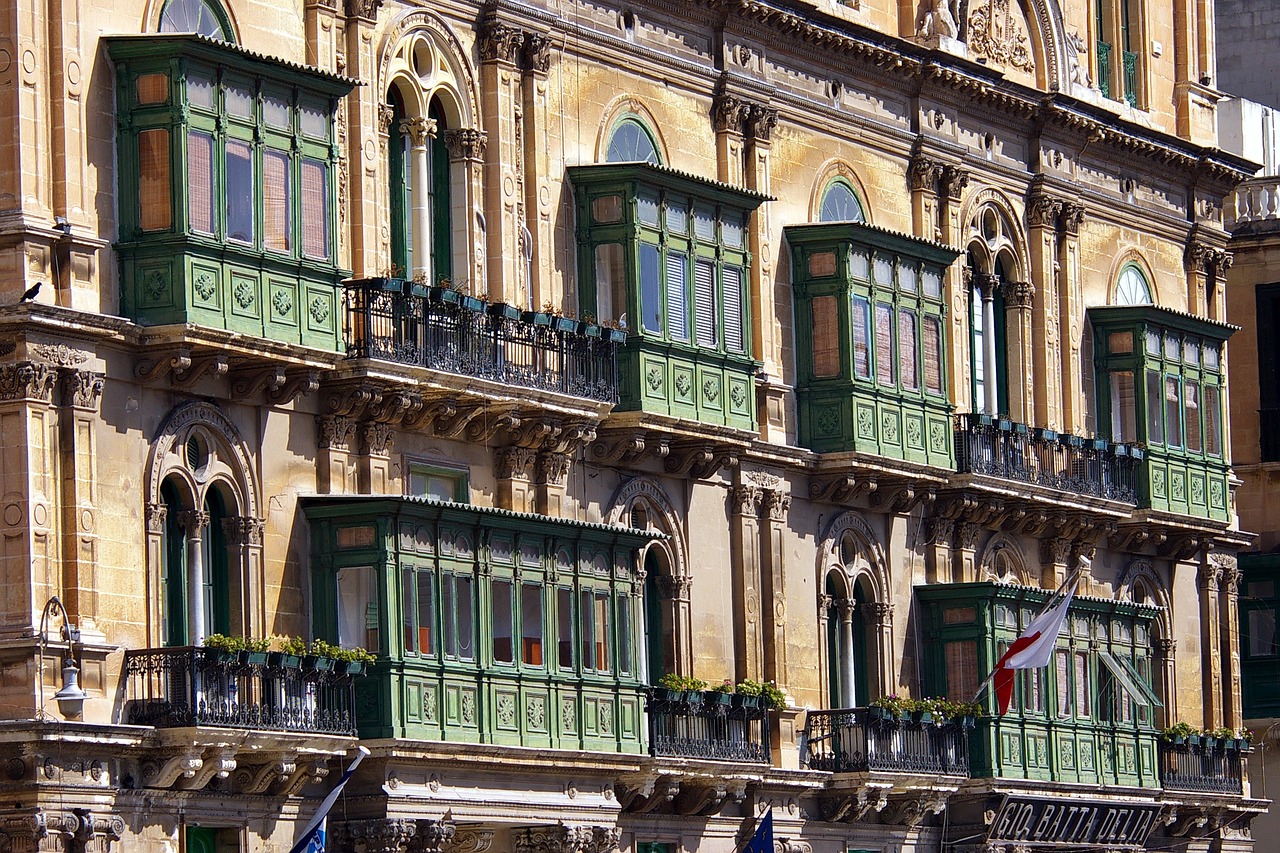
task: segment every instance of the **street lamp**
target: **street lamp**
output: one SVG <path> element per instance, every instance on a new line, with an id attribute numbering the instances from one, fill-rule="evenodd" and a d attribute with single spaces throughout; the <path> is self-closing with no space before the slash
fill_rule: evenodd
<path id="1" fill-rule="evenodd" d="M 39 638 L 41 659 L 40 692 L 40 705 L 43 710 L 43 661 L 49 638 L 48 632 L 50 618 L 60 613 L 62 620 L 61 638 L 68 643 L 62 666 L 62 684 L 54 696 L 64 717 L 80 717 L 87 694 L 79 685 L 79 670 L 74 661 L 74 644 L 80 641 L 80 630 L 72 626 L 65 608 L 57 596 L 53 596 L 46 603 L 42 613 Z"/>

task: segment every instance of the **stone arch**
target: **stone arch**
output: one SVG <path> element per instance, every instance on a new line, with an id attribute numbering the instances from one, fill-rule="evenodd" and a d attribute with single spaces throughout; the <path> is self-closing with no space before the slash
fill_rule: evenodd
<path id="1" fill-rule="evenodd" d="M 1169 588 L 1151 560 L 1145 557 L 1133 557 L 1125 567 L 1115 586 L 1115 599 L 1141 604 L 1144 596 L 1137 593 L 1143 589 L 1149 593 L 1159 611 L 1152 624 L 1150 646 L 1155 654 L 1151 672 L 1154 689 L 1165 707 L 1155 709 L 1154 720 L 1159 727 L 1171 723 L 1170 715 L 1177 689 L 1176 640 L 1172 630 L 1172 600 L 1169 593 Z"/>
<path id="2" fill-rule="evenodd" d="M 864 220 L 867 224 L 873 224 L 873 214 L 866 187 L 853 167 L 843 160 L 833 159 L 826 162 L 819 170 L 812 188 L 809 209 L 808 222 L 818 222 L 823 200 L 828 189 L 833 181 L 840 179 L 849 183 L 857 196 L 862 208 Z"/>
<path id="3" fill-rule="evenodd" d="M 645 528 L 666 534 L 668 539 L 650 541 L 641 554 L 641 566 L 646 569 L 643 598 L 644 602 L 645 672 L 653 682 L 659 664 L 680 675 L 691 675 L 693 664 L 693 641 L 691 596 L 693 579 L 687 568 L 685 531 L 673 504 L 659 484 L 650 478 L 640 476 L 623 483 L 615 492 L 608 505 L 611 509 L 604 515 L 608 524 L 631 527 L 637 510 L 643 513 Z M 650 659 L 660 653 L 664 660 L 656 663 Z"/>
<path id="4" fill-rule="evenodd" d="M 1152 304 L 1159 306 L 1162 302 L 1158 282 L 1152 267 L 1143 253 L 1136 247 L 1130 246 L 1119 252 L 1113 260 L 1108 274 L 1106 304 L 1116 304 L 1116 296 L 1121 274 L 1127 266 L 1131 265 L 1137 267 L 1144 277 L 1151 294 Z"/>
<path id="5" fill-rule="evenodd" d="M 1015 541 L 1004 535 L 997 535 L 990 540 L 984 549 L 980 564 L 980 575 L 997 583 L 1025 586 L 1038 586 L 1032 580 L 1031 574 L 1027 566 L 1027 560 L 1021 548 Z"/>
<path id="6" fill-rule="evenodd" d="M 201 401 L 180 404 L 165 417 L 152 441 L 146 477 L 146 552 L 149 619 L 150 644 L 157 647 L 169 639 L 161 636 L 163 601 L 178 565 L 191 586 L 183 595 L 173 594 L 168 603 L 185 602 L 184 632 L 188 642 L 196 642 L 211 632 L 203 619 L 203 600 L 193 601 L 189 590 L 203 588 L 203 550 L 216 542 L 218 578 L 225 578 L 225 597 L 219 595 L 213 612 L 227 619 L 225 630 L 244 636 L 266 633 L 265 590 L 262 547 L 263 521 L 260 512 L 260 490 L 248 447 L 234 424 L 217 405 Z M 172 505 L 162 490 L 169 483 L 177 505 Z"/>
<path id="7" fill-rule="evenodd" d="M 418 90 L 415 104 L 419 111 L 410 114 L 425 117 L 433 97 L 439 96 L 450 128 L 479 128 L 479 95 L 475 75 L 468 58 L 468 54 L 445 21 L 433 12 L 416 8 L 403 13 L 391 22 L 383 36 L 379 49 L 378 92 L 385 93 L 393 83 Z"/>
<path id="8" fill-rule="evenodd" d="M 880 540 L 862 515 L 855 511 L 848 511 L 838 516 L 830 522 L 823 534 L 818 551 L 817 577 L 821 588 L 829 569 L 838 568 L 845 572 L 845 564 L 841 559 L 840 549 L 849 533 L 863 549 L 868 564 L 862 569 L 851 573 L 847 572 L 850 590 L 859 578 L 866 577 L 875 602 L 886 602 L 891 588 L 887 561 Z"/>
<path id="9" fill-rule="evenodd" d="M 966 250 L 981 249 L 974 259 L 979 265 L 979 273 L 994 274 L 996 259 L 1004 257 L 1016 265 L 1014 270 L 1006 269 L 1006 276 L 1009 281 L 1029 282 L 1031 266 L 1027 249 L 1027 237 L 1016 207 L 1005 193 L 993 187 L 985 187 L 973 193 L 964 203 L 960 219 L 964 231 L 964 242 Z M 994 212 L 1000 229 L 995 239 L 988 239 L 983 228 L 986 211 Z"/>
<path id="10" fill-rule="evenodd" d="M 1074 69 L 1078 62 L 1076 50 L 1066 32 L 1065 20 L 1058 0 L 1023 0 L 1025 16 L 1030 32 L 1033 53 L 1037 70 L 1037 82 L 1050 91 L 1063 91 L 1070 93 Z"/>
<path id="11" fill-rule="evenodd" d="M 888 565 L 880 538 L 859 512 L 847 511 L 832 519 L 821 536 L 816 563 L 820 654 L 820 690 L 829 701 L 847 706 L 857 699 L 868 698 L 891 690 L 895 663 Z"/>
<path id="12" fill-rule="evenodd" d="M 616 97 L 608 104 L 603 112 L 597 131 L 594 162 L 601 163 L 606 162 L 609 143 L 615 126 L 624 119 L 631 118 L 643 124 L 651 136 L 663 166 L 671 166 L 671 161 L 668 145 L 664 137 L 662 126 L 648 107 L 634 95 L 624 94 Z"/>

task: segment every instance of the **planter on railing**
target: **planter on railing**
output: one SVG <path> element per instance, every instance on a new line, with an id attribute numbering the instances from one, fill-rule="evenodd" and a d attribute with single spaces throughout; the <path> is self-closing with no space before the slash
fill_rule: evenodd
<path id="1" fill-rule="evenodd" d="M 1247 745 L 1238 740 L 1190 736 L 1184 744 L 1171 740 L 1159 743 L 1162 787 L 1171 790 L 1224 794 L 1242 794 L 1243 764 L 1250 751 Z"/>
<path id="2" fill-rule="evenodd" d="M 129 724 L 163 727 L 209 726 L 350 735 L 356 735 L 353 679 L 363 668 L 337 673 L 327 658 L 328 668 L 321 668 L 315 659 L 272 653 L 230 653 L 208 648 L 174 647 L 127 651 L 124 668 L 127 681 L 125 715 Z"/>
<path id="3" fill-rule="evenodd" d="M 487 303 L 442 286 L 409 286 L 397 279 L 374 278 L 347 281 L 344 286 L 345 325 L 344 334 L 347 357 L 378 359 L 492 380 L 506 385 L 539 389 L 606 402 L 617 401 L 617 335 L 602 332 L 601 327 L 561 317 L 519 310 L 510 305 Z"/>
<path id="4" fill-rule="evenodd" d="M 645 710 L 649 721 L 650 748 L 653 755 L 662 756 L 759 763 L 770 762 L 768 712 L 760 703 L 760 698 L 709 691 L 685 691 L 651 688 Z"/>
<path id="5" fill-rule="evenodd" d="M 1143 455 L 1135 445 L 1115 445 L 1103 439 L 1089 439 L 1045 429 L 1030 430 L 1022 424 L 981 414 L 957 415 L 955 435 L 957 469 L 960 473 L 979 474 L 1132 504 L 1136 503 L 1137 464 Z"/>
<path id="6" fill-rule="evenodd" d="M 882 707 L 807 712 L 802 764 L 811 769 L 839 773 L 877 771 L 943 775 L 968 776 L 968 730 L 972 725 L 972 718 L 946 720 L 902 719 Z"/>

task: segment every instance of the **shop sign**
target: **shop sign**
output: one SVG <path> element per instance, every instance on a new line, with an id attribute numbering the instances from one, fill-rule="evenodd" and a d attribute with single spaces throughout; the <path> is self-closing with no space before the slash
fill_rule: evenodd
<path id="1" fill-rule="evenodd" d="M 1142 849 L 1156 821 L 1160 808 L 1157 804 L 1084 800 L 1063 797 L 1046 799 L 1007 795 L 991 825 L 988 842 L 996 844 L 1013 844 L 1044 850 L 1075 848 L 1122 850 Z"/>

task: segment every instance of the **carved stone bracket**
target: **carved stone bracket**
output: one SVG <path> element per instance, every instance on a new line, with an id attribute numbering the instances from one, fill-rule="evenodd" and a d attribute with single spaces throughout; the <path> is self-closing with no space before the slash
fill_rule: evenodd
<path id="1" fill-rule="evenodd" d="M 664 458 L 670 451 L 669 441 L 647 437 L 643 432 L 627 432 L 605 433 L 591 447 L 591 456 L 595 461 L 605 464 L 618 464 L 629 466 L 636 464 L 650 453 L 659 458 Z"/>
<path id="2" fill-rule="evenodd" d="M 285 405 L 300 396 L 305 396 L 315 392 L 320 386 L 320 374 L 318 370 L 307 370 L 287 371 L 284 382 L 274 387 L 268 385 L 266 395 L 269 402 L 276 405 Z"/>
<path id="3" fill-rule="evenodd" d="M 284 797 L 290 797 L 296 795 L 306 784 L 320 782 L 330 773 L 326 762 L 319 759 L 313 759 L 296 763 L 293 771 L 286 776 L 275 791 L 276 795 Z"/>
<path id="4" fill-rule="evenodd" d="M 254 398 L 265 390 L 276 390 L 286 382 L 286 369 L 280 365 L 274 365 L 263 368 L 242 369 L 231 372 L 230 377 L 232 391 L 234 396 L 239 399 L 245 399 Z"/>
<path id="5" fill-rule="evenodd" d="M 360 425 L 359 430 L 362 451 L 370 455 L 379 456 L 386 456 L 390 454 L 395 431 L 385 423 L 373 422 L 365 422 Z"/>
<path id="6" fill-rule="evenodd" d="M 194 773 L 181 779 L 178 783 L 181 788 L 189 790 L 201 790 L 214 778 L 225 779 L 237 768 L 237 762 L 234 756 L 234 751 L 214 749 L 208 751 L 203 758 L 201 765 Z"/>
<path id="7" fill-rule="evenodd" d="M 442 844 L 445 853 L 485 853 L 492 847 L 494 836 L 494 830 L 479 828 L 464 827 L 456 829 L 452 838 Z"/>
<path id="8" fill-rule="evenodd" d="M 873 505 L 885 508 L 890 513 L 907 513 L 921 504 L 931 504 L 937 499 L 936 490 L 929 488 L 918 488 L 915 484 L 903 483 L 896 483 L 888 487 L 877 489 L 871 498 Z"/>
<path id="9" fill-rule="evenodd" d="M 148 787 L 165 789 L 170 787 L 180 778 L 193 778 L 202 767 L 203 761 L 198 752 L 190 751 L 171 756 L 162 762 L 154 759 L 144 761 L 141 767 L 141 782 Z"/>
<path id="10" fill-rule="evenodd" d="M 737 467 L 739 459 L 736 447 L 731 449 L 715 443 L 699 441 L 672 442 L 671 453 L 665 459 L 664 467 L 667 472 L 679 476 L 688 476 L 693 479 L 704 479 L 710 477 L 724 467 Z"/>
<path id="11" fill-rule="evenodd" d="M 960 167 L 952 165 L 945 165 L 942 170 L 940 181 L 944 193 L 951 202 L 959 202 L 971 176 L 968 171 Z"/>
<path id="12" fill-rule="evenodd" d="M 228 358 L 220 353 L 191 359 L 188 365 L 173 370 L 170 375 L 172 384 L 176 387 L 184 389 L 189 389 L 202 379 L 208 377 L 216 379 L 225 375 L 228 371 Z"/>
<path id="13" fill-rule="evenodd" d="M 924 795 L 909 797 L 895 802 L 882 813 L 882 823 L 900 825 L 911 827 L 918 826 L 928 815 L 940 813 L 945 806 L 947 797 L 939 794 L 924 794 Z"/>
<path id="14" fill-rule="evenodd" d="M 149 355 L 139 359 L 135 364 L 134 375 L 139 381 L 149 383 L 158 381 L 171 373 L 178 373 L 187 371 L 192 365 L 192 357 L 189 349 L 181 349 Z"/>
<path id="15" fill-rule="evenodd" d="M 883 812 L 888 805 L 888 795 L 891 789 L 889 785 L 869 785 L 860 787 L 856 792 L 850 792 L 838 797 L 823 798 L 820 802 L 820 813 L 824 821 L 853 823 Z"/>
<path id="16" fill-rule="evenodd" d="M 496 61 L 515 66 L 519 52 L 524 43 L 525 33 L 519 28 L 491 20 L 484 20 L 481 25 L 479 39 L 481 59 L 486 62 Z"/>
<path id="17" fill-rule="evenodd" d="M 813 500 L 844 505 L 853 502 L 876 491 L 878 485 L 875 477 L 869 476 L 860 478 L 852 475 L 837 475 L 825 477 L 816 477 L 811 479 L 809 489 L 810 496 Z"/>
<path id="18" fill-rule="evenodd" d="M 296 761 L 291 759 L 283 759 L 252 767 L 244 767 L 238 768 L 234 777 L 236 790 L 243 794 L 262 794 L 269 790 L 271 786 L 293 774 L 297 768 Z"/>
<path id="19" fill-rule="evenodd" d="M 1170 532 L 1157 547 L 1157 555 L 1177 561 L 1184 561 L 1190 559 L 1199 552 L 1211 546 L 1213 539 L 1211 535 L 1193 531 L 1180 532 Z"/>

